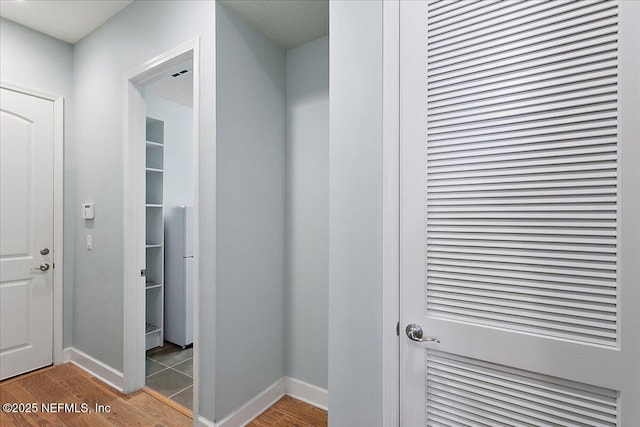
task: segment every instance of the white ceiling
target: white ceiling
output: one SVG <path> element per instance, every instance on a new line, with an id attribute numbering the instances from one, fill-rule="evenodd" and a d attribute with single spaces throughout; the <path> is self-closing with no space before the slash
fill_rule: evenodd
<path id="1" fill-rule="evenodd" d="M 284 50 L 296 47 L 327 34 L 329 29 L 329 0 L 221 0 L 221 2 L 246 21 L 257 30 L 273 41 Z"/>
<path id="2" fill-rule="evenodd" d="M 97 28 L 118 12 L 130 4 L 134 0 L 110 0 L 106 1 L 100 0 L 32 0 L 20 1 L 12 0 L 1 0 L 0 5 L 0 16 L 61 40 L 74 44 Z"/>
<path id="3" fill-rule="evenodd" d="M 74 44 L 93 31 L 121 10 L 130 4 L 132 0 L 0 0 L 0 16 L 69 43 Z M 285 50 L 295 47 L 328 34 L 329 0 L 220 0 L 227 6 L 256 29 Z"/>
<path id="4" fill-rule="evenodd" d="M 193 108 L 193 69 L 192 60 L 178 65 L 167 72 L 165 76 L 153 82 L 146 85 L 145 89 L 147 95 L 153 95 L 187 107 Z M 179 74 L 183 70 L 187 70 L 186 73 Z M 180 75 L 174 77 L 173 74 Z"/>

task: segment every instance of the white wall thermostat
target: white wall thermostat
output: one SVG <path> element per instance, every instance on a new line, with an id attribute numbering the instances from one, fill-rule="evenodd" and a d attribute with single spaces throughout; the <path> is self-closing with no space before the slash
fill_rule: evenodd
<path id="1" fill-rule="evenodd" d="M 94 219 L 95 215 L 95 203 L 93 202 L 84 202 L 82 206 L 82 218 L 85 219 Z"/>

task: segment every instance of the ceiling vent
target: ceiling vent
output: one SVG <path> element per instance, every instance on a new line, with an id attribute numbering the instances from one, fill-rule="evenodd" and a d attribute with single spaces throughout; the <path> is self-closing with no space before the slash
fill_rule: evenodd
<path id="1" fill-rule="evenodd" d="M 173 74 L 172 73 L 172 77 L 179 77 L 181 75 L 185 74 L 189 72 L 189 70 L 185 69 L 184 70 L 177 72 Z"/>

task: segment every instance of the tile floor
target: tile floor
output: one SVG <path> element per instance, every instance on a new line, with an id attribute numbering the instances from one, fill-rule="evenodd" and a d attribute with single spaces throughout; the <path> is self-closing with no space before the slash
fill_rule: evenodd
<path id="1" fill-rule="evenodd" d="M 165 342 L 164 346 L 147 351 L 145 362 L 146 368 L 146 386 L 164 395 L 192 411 L 193 403 L 193 347 L 184 349 L 171 343 Z"/>
<path id="2" fill-rule="evenodd" d="M 191 410 L 193 405 L 193 348 L 188 348 L 184 350 L 180 347 L 167 342 L 164 346 L 148 351 L 146 357 L 146 386 L 156 391 Z M 327 427 L 327 412 L 288 396 L 284 396 L 249 424 L 248 427 Z"/>

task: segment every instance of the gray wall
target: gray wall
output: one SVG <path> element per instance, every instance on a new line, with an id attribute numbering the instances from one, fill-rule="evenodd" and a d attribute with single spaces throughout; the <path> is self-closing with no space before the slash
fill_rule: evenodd
<path id="1" fill-rule="evenodd" d="M 219 3 L 217 9 L 217 225 L 216 350 L 216 419 L 220 420 L 261 392 L 284 375 L 284 264 L 285 146 L 285 53 Z"/>
<path id="2" fill-rule="evenodd" d="M 328 278 L 329 136 L 329 40 L 327 36 L 287 51 L 287 67 L 286 71 L 287 87 L 287 160 L 286 227 L 286 375 L 326 389 L 328 381 Z"/>
<path id="3" fill-rule="evenodd" d="M 381 268 L 382 247 L 381 239 L 382 137 L 382 1 L 335 1 L 330 4 L 330 193 L 329 317 L 329 423 L 332 427 L 369 426 L 381 426 L 382 379 L 381 348 L 382 277 Z"/>
<path id="4" fill-rule="evenodd" d="M 121 371 L 123 364 L 123 203 L 123 89 L 125 73 L 154 57 L 200 36 L 201 58 L 200 138 L 201 204 L 201 313 L 202 331 L 199 351 L 201 356 L 201 414 L 213 420 L 213 336 L 214 312 L 210 309 L 215 299 L 213 288 L 215 268 L 215 83 L 213 78 L 215 63 L 215 6 L 213 2 L 191 1 L 146 1 L 133 3 L 74 46 L 74 139 L 77 143 L 74 157 L 77 170 L 70 185 L 78 201 L 93 200 L 96 204 L 96 218 L 90 226 L 79 218 L 79 208 L 70 212 L 76 237 L 73 346 Z M 84 245 L 84 235 L 92 233 L 94 249 L 88 252 Z"/>
<path id="5" fill-rule="evenodd" d="M 72 120 L 71 114 L 73 75 L 73 64 L 72 59 L 73 49 L 71 45 L 4 19 L 0 17 L 0 75 L 2 81 L 40 90 L 64 97 L 65 130 L 64 193 L 64 241 L 63 326 L 63 347 L 69 347 L 72 341 L 74 259 L 73 255 L 74 239 L 74 222 L 72 218 L 74 212 L 78 209 L 72 185 L 75 178 L 74 146 L 70 131 Z"/>
<path id="6" fill-rule="evenodd" d="M 157 96 L 146 95 L 145 98 L 148 116 L 164 121 L 163 197 L 164 205 L 168 207 L 182 205 L 193 206 L 194 202 L 193 158 L 193 109 Z"/>

